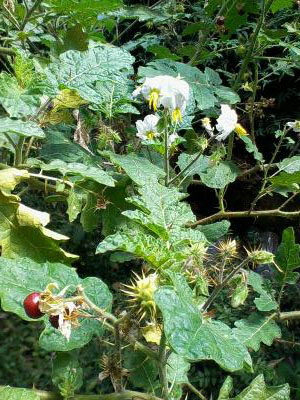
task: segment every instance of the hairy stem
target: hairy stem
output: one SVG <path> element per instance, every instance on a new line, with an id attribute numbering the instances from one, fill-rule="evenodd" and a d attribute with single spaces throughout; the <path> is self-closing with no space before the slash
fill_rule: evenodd
<path id="1" fill-rule="evenodd" d="M 22 135 L 19 139 L 17 144 L 15 148 L 15 155 L 14 166 L 19 166 L 21 163 L 22 165 L 23 155 L 23 148 L 25 141 L 25 139 Z"/>
<path id="2" fill-rule="evenodd" d="M 162 388 L 162 398 L 164 399 L 168 399 L 168 383 L 166 369 L 167 358 L 166 351 L 166 337 L 164 333 L 165 332 L 163 332 L 161 337 L 159 349 L 159 364 L 158 362 L 160 380 Z"/>

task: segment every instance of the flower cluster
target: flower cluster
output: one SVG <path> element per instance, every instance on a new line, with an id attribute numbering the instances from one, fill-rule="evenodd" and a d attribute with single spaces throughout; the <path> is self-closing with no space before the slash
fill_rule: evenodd
<path id="1" fill-rule="evenodd" d="M 212 127 L 210 119 L 206 117 L 202 119 L 202 125 L 208 133 L 210 137 L 214 137 L 216 140 L 221 141 L 225 140 L 234 130 L 239 136 L 243 136 L 247 135 L 247 131 L 243 128 L 241 124 L 238 123 L 238 117 L 236 111 L 232 109 L 226 104 L 221 104 L 221 113 L 218 119 L 217 118 L 217 123 L 215 127 L 216 128 Z M 216 136 L 214 135 L 215 129 L 218 133 Z"/>
<path id="2" fill-rule="evenodd" d="M 148 102 L 149 108 L 155 112 L 161 107 L 169 111 L 172 118 L 172 122 L 176 125 L 182 121 L 187 105 L 190 89 L 188 83 L 179 77 L 175 78 L 167 75 L 165 76 L 158 76 L 151 78 L 146 78 L 144 83 L 133 92 L 133 97 L 136 97 L 140 95 Z M 138 131 L 137 136 L 143 140 L 152 140 L 155 138 L 160 136 L 157 126 L 159 121 L 159 116 L 153 114 L 145 117 L 145 120 L 139 120 L 135 123 Z M 169 136 L 169 146 L 176 140 L 178 136 L 175 132 Z"/>

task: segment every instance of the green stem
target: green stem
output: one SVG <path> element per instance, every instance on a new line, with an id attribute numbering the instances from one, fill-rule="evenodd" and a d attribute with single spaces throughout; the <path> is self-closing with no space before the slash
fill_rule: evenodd
<path id="1" fill-rule="evenodd" d="M 168 391 L 169 391 L 168 387 L 168 383 L 166 369 L 167 360 L 166 349 L 166 337 L 164 333 L 165 332 L 163 332 L 161 337 L 158 357 L 159 355 L 159 364 L 158 362 L 160 380 L 162 388 L 162 398 L 166 400 L 168 399 Z"/>
<path id="2" fill-rule="evenodd" d="M 207 310 L 214 301 L 226 284 L 234 275 L 250 261 L 250 257 L 248 257 L 240 263 L 237 267 L 230 272 L 222 282 L 222 283 L 215 288 L 205 303 L 202 310 L 205 311 Z"/>
<path id="3" fill-rule="evenodd" d="M 251 107 L 249 115 L 250 125 L 250 135 L 253 142 L 255 145 L 255 133 L 254 114 L 254 109 L 256 96 L 258 79 L 258 66 L 256 62 L 254 64 L 254 75 L 253 92 L 251 98 Z"/>
<path id="4" fill-rule="evenodd" d="M 26 12 L 24 19 L 20 28 L 21 31 L 24 30 L 25 27 L 29 19 L 33 13 L 39 6 L 42 2 L 42 0 L 36 0 L 32 7 Z"/>
<path id="5" fill-rule="evenodd" d="M 17 144 L 15 148 L 15 155 L 14 166 L 18 166 L 21 164 L 22 164 L 23 151 L 23 147 L 25 142 L 25 137 L 21 136 L 19 139 Z"/>
<path id="6" fill-rule="evenodd" d="M 16 53 L 13 49 L 9 48 L 7 48 L 0 46 L 0 53 L 3 54 L 8 55 L 12 55 L 12 56 L 16 54 Z"/>

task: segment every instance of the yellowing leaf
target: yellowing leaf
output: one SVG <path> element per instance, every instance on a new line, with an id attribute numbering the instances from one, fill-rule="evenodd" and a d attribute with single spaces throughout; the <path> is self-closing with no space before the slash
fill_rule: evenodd
<path id="1" fill-rule="evenodd" d="M 157 324 L 149 324 L 149 325 L 143 328 L 142 329 L 142 333 L 145 339 L 148 343 L 154 343 L 158 345 L 160 344 L 162 329 L 161 331 L 161 326 Z"/>
<path id="2" fill-rule="evenodd" d="M 20 170 L 13 168 L 6 168 L 8 169 L 0 170 L 0 189 L 6 192 L 9 192 L 15 188 L 22 180 L 30 177 L 28 171 L 26 170 Z"/>
<path id="3" fill-rule="evenodd" d="M 63 89 L 54 100 L 53 102 L 54 108 L 52 108 L 56 111 L 63 109 L 75 109 L 80 107 L 80 105 L 87 104 L 87 101 L 83 100 L 80 96 L 76 90 L 68 89 Z"/>

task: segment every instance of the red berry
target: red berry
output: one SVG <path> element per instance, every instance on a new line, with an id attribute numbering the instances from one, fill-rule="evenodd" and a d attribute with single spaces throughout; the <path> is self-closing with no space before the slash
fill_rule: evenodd
<path id="1" fill-rule="evenodd" d="M 40 292 L 33 292 L 26 297 L 23 304 L 24 304 L 24 308 L 26 313 L 30 318 L 37 319 L 43 316 L 44 315 L 40 310 L 39 308 Z"/>
<path id="2" fill-rule="evenodd" d="M 53 328 L 54 327 L 56 329 L 58 329 L 59 325 L 58 320 L 59 322 L 59 316 L 57 315 L 53 315 L 49 317 L 49 321 Z"/>

